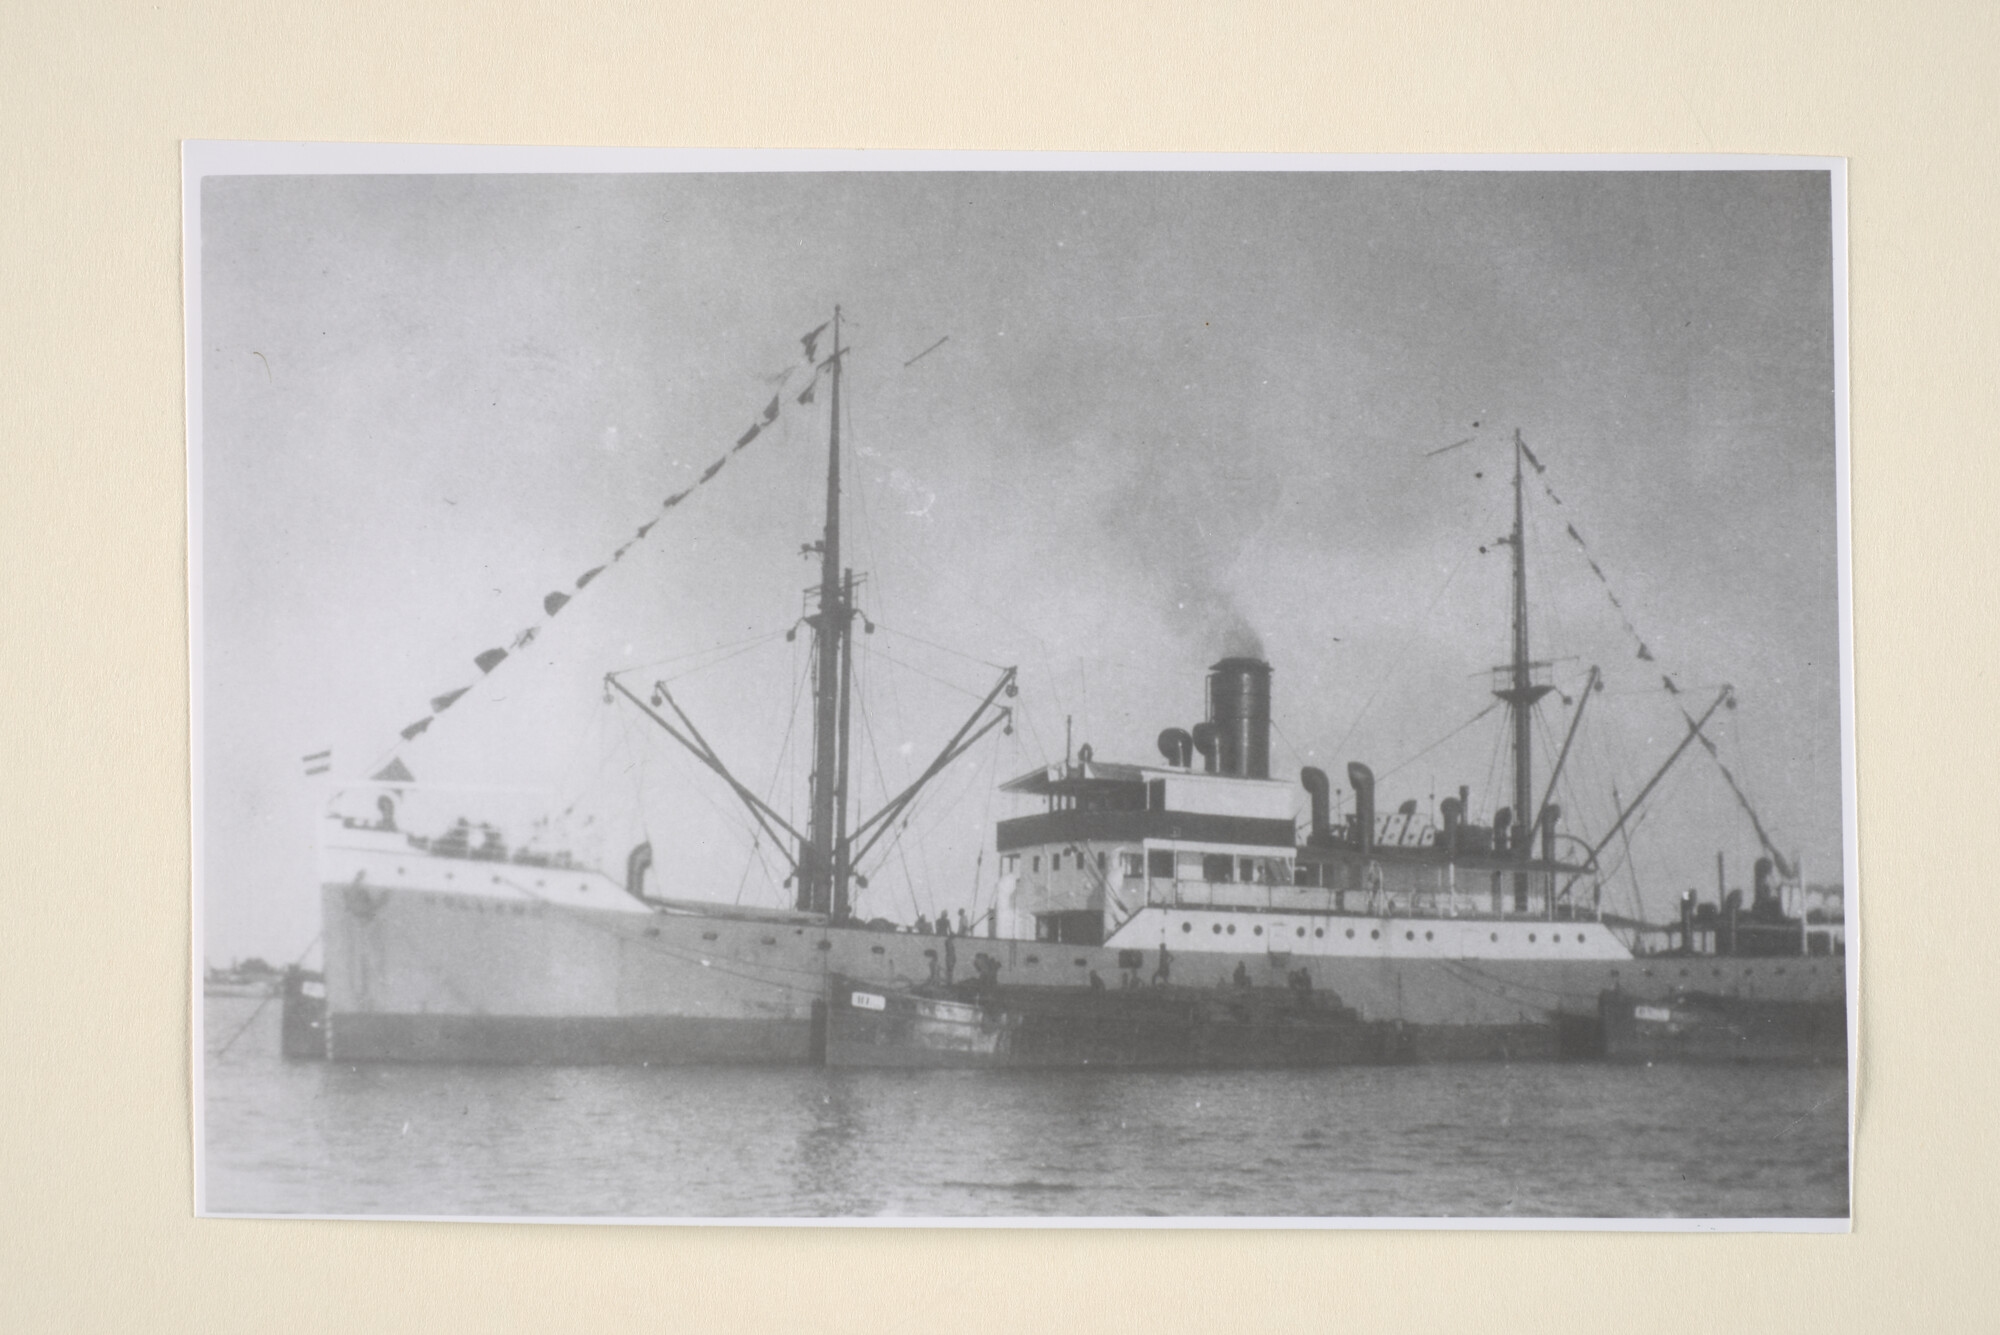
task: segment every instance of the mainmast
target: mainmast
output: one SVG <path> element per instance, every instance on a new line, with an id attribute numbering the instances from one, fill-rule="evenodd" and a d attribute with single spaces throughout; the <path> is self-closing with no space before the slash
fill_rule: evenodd
<path id="1" fill-rule="evenodd" d="M 1508 541 L 1512 557 L 1512 651 L 1506 686 L 1493 692 L 1507 704 L 1511 724 L 1514 767 L 1514 801 L 1511 852 L 1517 861 L 1528 861 L 1533 857 L 1534 836 L 1541 814 L 1533 809 L 1532 736 L 1532 707 L 1553 688 L 1534 683 L 1530 646 L 1525 557 L 1523 492 L 1525 444 L 1518 429 L 1514 432 L 1513 525 Z M 1527 872 L 1513 873 L 1516 907 L 1526 907 Z"/>
<path id="2" fill-rule="evenodd" d="M 840 540 L 840 448 L 842 360 L 841 313 L 837 305 L 832 330 L 830 418 L 825 520 L 820 548 L 821 566 L 817 614 L 812 618 L 816 669 L 814 725 L 815 757 L 811 783 L 812 812 L 807 846 L 801 852 L 797 908 L 843 918 L 848 908 L 845 810 L 847 789 L 845 733 L 848 715 L 844 707 L 849 636 L 852 618 L 851 585 L 842 566 Z"/>

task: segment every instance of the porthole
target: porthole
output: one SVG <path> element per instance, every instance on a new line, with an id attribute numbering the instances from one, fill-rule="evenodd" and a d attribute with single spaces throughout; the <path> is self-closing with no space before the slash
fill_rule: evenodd
<path id="1" fill-rule="evenodd" d="M 1350 928 L 1345 930 L 1345 935 L 1347 939 L 1353 939 L 1355 935 L 1354 929 Z"/>
<path id="2" fill-rule="evenodd" d="M 1232 923 L 1227 926 L 1227 933 L 1233 935 L 1236 931 L 1236 925 Z"/>
<path id="3" fill-rule="evenodd" d="M 1191 932 L 1192 930 L 1192 923 L 1184 921 L 1181 925 L 1184 933 Z"/>
<path id="4" fill-rule="evenodd" d="M 1583 944 L 1585 940 L 1585 934 L 1578 932 L 1575 937 L 1575 941 L 1579 944 Z"/>
<path id="5" fill-rule="evenodd" d="M 1411 941 L 1415 940 L 1413 931 L 1406 931 L 1406 940 Z"/>
<path id="6" fill-rule="evenodd" d="M 1370 936 L 1371 939 L 1380 939 L 1380 933 L 1379 929 L 1371 929 Z"/>
<path id="7" fill-rule="evenodd" d="M 885 948 L 880 945 L 875 945 L 870 947 L 871 953 L 875 955 L 881 955 L 885 954 Z"/>
<path id="8" fill-rule="evenodd" d="M 1425 941 L 1432 941 L 1434 938 L 1433 932 L 1427 930 L 1425 934 Z"/>
<path id="9" fill-rule="evenodd" d="M 1315 938 L 1324 938 L 1324 928 L 1317 928 L 1313 930 Z"/>
<path id="10" fill-rule="evenodd" d="M 1217 923 L 1218 924 L 1213 924 L 1211 929 L 1213 934 L 1220 934 L 1222 930 L 1221 924 Z"/>
<path id="11" fill-rule="evenodd" d="M 1302 926 L 1296 929 L 1296 936 L 1302 939 L 1305 935 L 1305 930 Z"/>
<path id="12" fill-rule="evenodd" d="M 1489 933 L 1489 941 L 1492 942 L 1497 943 L 1498 939 L 1497 933 Z"/>
<path id="13" fill-rule="evenodd" d="M 1259 936 L 1263 935 L 1263 930 L 1262 926 L 1257 926 L 1253 928 L 1253 935 Z"/>
<path id="14" fill-rule="evenodd" d="M 1537 935 L 1531 932 L 1528 937 L 1529 942 L 1533 943 L 1537 941 Z"/>
<path id="15" fill-rule="evenodd" d="M 1558 933 L 1552 935 L 1552 942 L 1560 944 L 1561 939 L 1560 933 Z"/>

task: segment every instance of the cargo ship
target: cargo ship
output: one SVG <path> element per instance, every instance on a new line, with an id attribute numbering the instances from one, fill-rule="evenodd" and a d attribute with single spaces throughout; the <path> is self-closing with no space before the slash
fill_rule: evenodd
<path id="1" fill-rule="evenodd" d="M 604 696 L 639 712 L 702 763 L 784 854 L 795 896 L 782 910 L 655 895 L 650 845 L 633 847 L 621 875 L 463 825 L 430 837 L 400 828 L 393 792 L 371 817 L 330 816 L 321 849 L 325 1055 L 341 1061 L 741 1063 L 888 1062 L 921 1031 L 908 1064 L 1268 1064 L 1598 1056 L 1604 1051 L 1604 995 L 1662 1004 L 1684 992 L 1845 1009 L 1842 927 L 1806 921 L 1802 885 L 1757 824 L 1767 855 L 1783 872 L 1754 934 L 1735 940 L 1616 919 L 1600 910 L 1600 855 L 1731 696 L 1724 687 L 1606 832 L 1589 841 L 1568 829 L 1552 797 L 1590 694 L 1588 686 L 1539 790 L 1530 728 L 1536 704 L 1554 688 L 1530 649 L 1522 509 L 1523 439 L 1514 435 L 1511 655 L 1492 683 L 1511 731 L 1511 800 L 1482 818 L 1464 788 L 1425 814 L 1415 801 L 1381 802 L 1367 764 L 1346 766 L 1352 806 L 1334 817 L 1327 774 L 1307 767 L 1294 784 L 1270 773 L 1275 668 L 1256 656 L 1221 657 L 1207 673 L 1205 718 L 1161 731 L 1157 759 L 1105 762 L 1086 745 L 1001 785 L 1030 811 L 998 821 L 991 846 L 999 866 L 994 906 L 978 923 L 914 932 L 854 914 L 859 868 L 929 782 L 1011 718 L 1017 675 L 1007 668 L 911 786 L 865 816 L 849 791 L 850 690 L 857 579 L 841 560 L 841 315 L 835 310 L 828 356 L 806 358 L 831 391 L 826 491 L 812 632 L 813 754 L 809 827 L 799 831 L 730 772 L 668 689 L 606 676 Z M 953 994 L 969 978 L 985 990 L 970 1001 Z"/>

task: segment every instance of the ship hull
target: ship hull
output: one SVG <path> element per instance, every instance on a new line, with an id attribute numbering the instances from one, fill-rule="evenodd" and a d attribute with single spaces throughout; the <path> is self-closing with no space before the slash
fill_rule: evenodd
<path id="1" fill-rule="evenodd" d="M 810 1060 L 810 1024 L 804 1020 L 646 1015 L 590 1016 L 461 1015 L 456 1014 L 336 1013 L 329 1029 L 328 1053 L 340 1060 L 510 1064 L 800 1064 Z"/>
<path id="2" fill-rule="evenodd" d="M 1285 993 L 1303 971 L 1313 994 L 1352 1011 L 1364 1023 L 1398 1027 L 1398 1060 L 1485 1060 L 1598 1055 L 1599 997 L 1609 991 L 1649 1000 L 1693 987 L 1718 994 L 1841 1007 L 1845 997 L 1842 958 L 1496 959 L 1171 950 L 1164 980 L 1155 949 L 894 933 L 761 918 L 585 908 L 444 892 L 335 884 L 324 887 L 327 1055 L 337 1060 L 518 1063 L 805 1063 L 818 1059 L 814 1029 L 833 974 L 897 989 L 972 979 L 984 954 L 1003 985 L 1084 991 L 1095 977 L 1108 988 L 1164 986 Z"/>

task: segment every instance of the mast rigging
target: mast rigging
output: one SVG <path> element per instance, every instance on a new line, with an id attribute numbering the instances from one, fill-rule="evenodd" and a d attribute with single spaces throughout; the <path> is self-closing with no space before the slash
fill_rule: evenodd
<path id="1" fill-rule="evenodd" d="M 830 378 L 830 414 L 824 527 L 821 539 L 802 550 L 820 557 L 816 610 L 806 620 L 813 632 L 811 674 L 814 679 L 814 760 L 810 782 L 810 818 L 803 835 L 732 774 L 662 683 L 656 683 L 651 706 L 610 673 L 605 681 L 726 782 L 789 861 L 794 875 L 796 909 L 841 922 L 852 918 L 850 884 L 857 880 L 854 867 L 873 849 L 933 778 L 993 729 L 1012 722 L 1012 709 L 995 703 L 1002 694 L 1016 695 L 1016 669 L 1009 667 L 921 775 L 870 818 L 855 821 L 850 787 L 854 620 L 859 616 L 855 595 L 860 578 L 842 563 L 840 417 L 844 353 L 841 311 L 838 306 L 830 322 L 832 350 L 821 366 Z M 669 706 L 681 724 L 677 728 L 653 706 Z M 808 356 L 820 330 L 806 337 Z"/>

